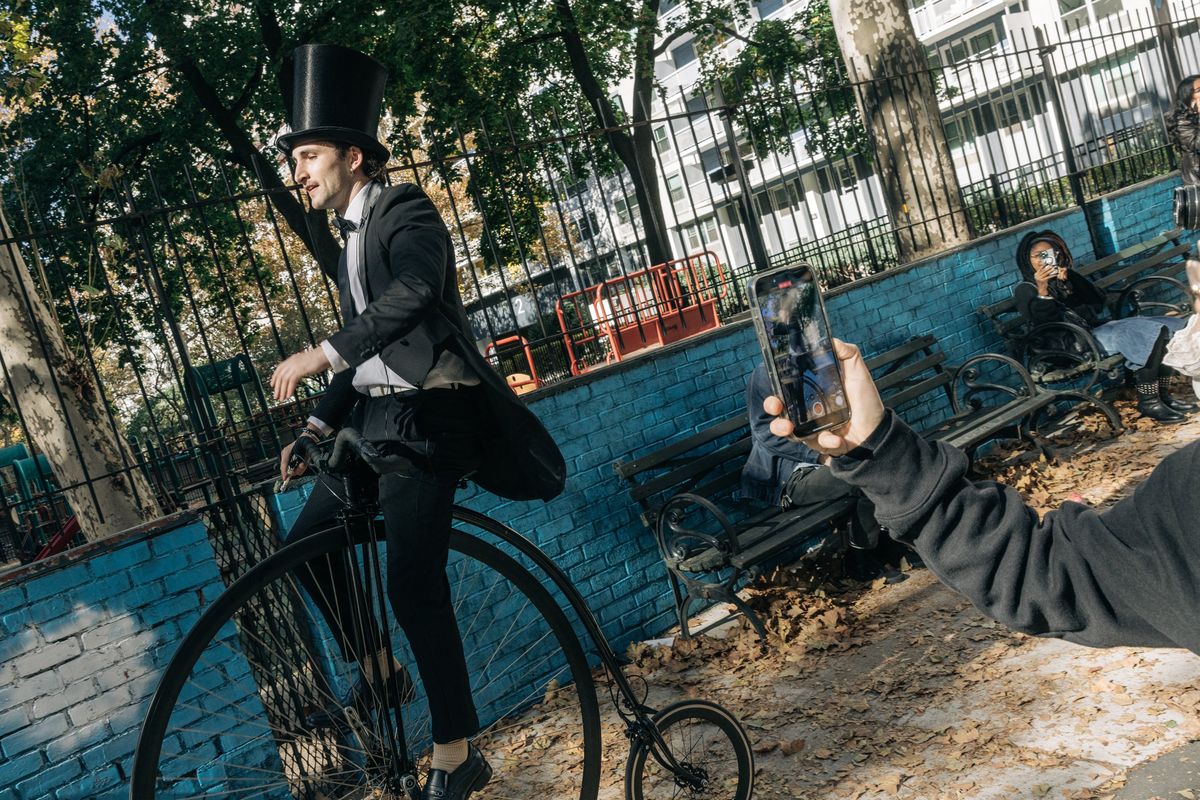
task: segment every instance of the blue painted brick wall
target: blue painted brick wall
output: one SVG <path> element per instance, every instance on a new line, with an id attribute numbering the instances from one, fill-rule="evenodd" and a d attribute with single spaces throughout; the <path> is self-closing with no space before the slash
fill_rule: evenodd
<path id="1" fill-rule="evenodd" d="M 128 796 L 121 775 L 128 775 L 139 726 L 159 676 L 183 633 L 195 622 L 203 604 L 223 589 L 203 525 L 195 523 L 149 538 L 135 539 L 19 582 L 0 586 L 0 786 L 20 800 L 58 800 Z"/>

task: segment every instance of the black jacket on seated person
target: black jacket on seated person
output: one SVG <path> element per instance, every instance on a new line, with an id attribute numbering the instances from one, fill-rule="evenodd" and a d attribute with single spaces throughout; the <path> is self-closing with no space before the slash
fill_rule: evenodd
<path id="1" fill-rule="evenodd" d="M 763 410 L 763 400 L 774 393 L 766 367 L 760 362 L 748 379 L 745 396 L 752 438 L 752 448 L 741 473 L 741 493 L 743 497 L 760 500 L 779 505 L 786 482 L 799 464 L 818 464 L 819 454 L 800 442 L 777 436 L 770 432 L 770 422 L 774 417 Z"/>
<path id="2" fill-rule="evenodd" d="M 1098 647 L 1129 646 L 1186 648 L 1200 655 L 1200 468 L 1200 441 L 1167 456 L 1132 494 L 1104 512 L 1070 501 L 1040 520 L 1015 490 L 993 482 L 967 480 L 967 456 L 953 447 L 921 438 L 890 410 L 883 422 L 861 447 L 832 461 L 833 475 L 861 489 L 875 504 L 877 518 L 897 540 L 911 544 L 940 581 L 969 599 L 986 615 L 1018 631 Z"/>

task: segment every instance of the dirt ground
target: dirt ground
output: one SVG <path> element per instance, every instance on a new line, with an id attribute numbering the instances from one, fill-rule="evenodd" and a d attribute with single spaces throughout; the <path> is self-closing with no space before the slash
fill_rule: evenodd
<path id="1" fill-rule="evenodd" d="M 720 701 L 740 717 L 756 745 L 757 797 L 853 800 L 857 798 L 1119 798 L 1132 770 L 1200 738 L 1200 657 L 1178 650 L 1096 650 L 1007 632 L 920 569 L 896 585 L 815 576 L 808 567 L 778 572 L 771 584 L 748 592 L 769 619 L 770 643 L 764 648 L 741 621 L 726 626 L 724 636 L 632 645 L 630 671 L 647 679 L 652 706 L 690 695 Z M 1005 446 L 981 462 L 981 470 L 1018 488 L 1032 505 L 1044 511 L 1070 499 L 1103 507 L 1130 491 L 1165 455 L 1200 436 L 1200 417 L 1173 428 L 1138 422 L 1129 403 L 1120 404 L 1130 430 L 1113 438 L 1097 418 L 1085 418 L 1056 441 L 1060 457 L 1052 461 Z M 605 798 L 619 798 L 626 744 L 609 708 L 605 733 Z M 1200 786 L 1170 785 L 1167 780 L 1162 798 L 1200 798 Z"/>

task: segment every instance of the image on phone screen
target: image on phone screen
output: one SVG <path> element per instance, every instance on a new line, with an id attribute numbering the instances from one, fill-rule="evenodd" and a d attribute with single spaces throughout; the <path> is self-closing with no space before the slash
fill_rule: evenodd
<path id="1" fill-rule="evenodd" d="M 806 267 L 797 267 L 760 276 L 755 282 L 756 313 L 761 315 L 761 332 L 765 334 L 764 354 L 786 407 L 786 414 L 796 427 L 796 435 L 836 426 L 848 420 L 849 414 L 838 365 L 817 285 L 811 270 Z"/>

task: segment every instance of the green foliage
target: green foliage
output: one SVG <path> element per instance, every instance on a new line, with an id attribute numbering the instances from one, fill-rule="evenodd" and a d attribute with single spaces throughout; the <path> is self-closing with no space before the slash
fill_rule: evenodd
<path id="1" fill-rule="evenodd" d="M 794 134 L 802 131 L 805 150 L 810 155 L 823 155 L 831 159 L 868 153 L 868 140 L 858 113 L 854 91 L 847 78 L 827 0 L 811 0 L 806 8 L 788 20 L 760 20 L 742 37 L 744 46 L 731 56 L 724 56 L 720 48 L 730 35 L 717 25 L 700 37 L 705 55 L 702 61 L 705 86 L 711 89 L 719 82 L 726 105 L 732 108 L 739 126 L 748 133 L 760 160 L 773 152 L 791 154 Z"/>

